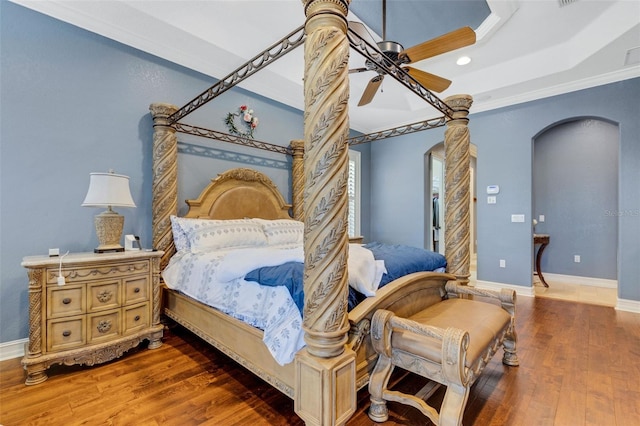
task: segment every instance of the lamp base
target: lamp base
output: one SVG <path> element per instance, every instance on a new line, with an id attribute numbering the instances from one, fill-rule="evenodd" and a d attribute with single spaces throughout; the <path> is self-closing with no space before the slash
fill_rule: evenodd
<path id="1" fill-rule="evenodd" d="M 94 249 L 94 253 L 120 252 L 125 250 L 119 243 L 122 235 L 124 221 L 124 217 L 115 212 L 109 207 L 109 209 L 94 217 L 94 222 L 99 243 L 100 243 L 98 247 Z"/>

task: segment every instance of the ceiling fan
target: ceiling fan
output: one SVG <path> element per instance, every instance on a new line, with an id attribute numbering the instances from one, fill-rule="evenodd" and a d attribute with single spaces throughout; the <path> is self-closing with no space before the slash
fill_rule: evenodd
<path id="1" fill-rule="evenodd" d="M 400 67 L 425 88 L 437 92 L 441 92 L 447 89 L 452 82 L 448 79 L 405 65 L 410 64 L 476 43 L 476 33 L 469 27 L 463 27 L 435 38 L 406 49 L 398 42 L 386 40 L 386 0 L 383 0 L 382 6 L 383 16 L 383 28 L 382 41 L 376 43 L 371 35 L 361 22 L 349 21 L 349 28 L 370 44 L 378 49 L 384 55 L 382 60 L 388 60 Z M 372 71 L 378 72 L 368 83 L 357 106 L 366 105 L 372 101 L 382 82 L 386 72 L 372 60 L 367 59 L 363 68 L 350 69 L 349 73 Z"/>

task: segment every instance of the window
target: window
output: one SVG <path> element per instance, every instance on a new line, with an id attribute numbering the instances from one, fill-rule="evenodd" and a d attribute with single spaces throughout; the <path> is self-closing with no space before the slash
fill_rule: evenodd
<path id="1" fill-rule="evenodd" d="M 348 184 L 348 231 L 349 237 L 356 237 L 361 235 L 360 224 L 360 184 L 361 178 L 360 174 L 361 162 L 361 153 L 353 150 L 349 150 Z"/>

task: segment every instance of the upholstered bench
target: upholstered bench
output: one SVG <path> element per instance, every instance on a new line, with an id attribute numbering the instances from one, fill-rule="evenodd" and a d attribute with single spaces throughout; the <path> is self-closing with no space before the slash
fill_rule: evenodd
<path id="1" fill-rule="evenodd" d="M 471 387 L 500 345 L 504 348 L 503 364 L 517 367 L 515 320 L 515 308 L 516 296 L 514 291 L 504 289 L 500 292 L 479 290 L 472 287 L 462 286 L 452 281 L 446 284 L 446 299 L 408 318 L 401 318 L 386 310 L 378 310 L 373 316 L 371 326 L 371 341 L 379 357 L 370 378 L 369 387 L 371 402 L 369 417 L 376 422 L 385 422 L 388 418 L 387 401 L 393 401 L 416 407 L 436 425 L 460 425 Z M 418 396 L 406 394 L 386 389 L 395 365 L 446 386 L 446 392 L 439 412 Z M 477 296 L 498 299 L 502 306 L 479 300 Z"/>

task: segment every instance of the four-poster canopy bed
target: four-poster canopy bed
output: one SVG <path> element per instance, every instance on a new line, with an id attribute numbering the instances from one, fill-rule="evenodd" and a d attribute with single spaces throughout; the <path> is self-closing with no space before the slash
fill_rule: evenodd
<path id="1" fill-rule="evenodd" d="M 466 285 L 469 275 L 469 174 L 469 137 L 467 116 L 471 103 L 470 95 L 455 96 L 441 101 L 392 63 L 387 72 L 443 113 L 443 117 L 349 140 L 348 101 L 349 97 L 348 60 L 350 46 L 366 56 L 372 56 L 371 47 L 347 29 L 348 0 L 309 0 L 304 3 L 306 24 L 283 39 L 279 51 L 277 43 L 254 58 L 180 109 L 170 104 L 154 103 L 150 108 L 154 123 L 153 150 L 153 247 L 165 251 L 160 265 L 164 269 L 176 252 L 171 217 L 177 214 L 177 132 L 185 133 L 285 153 L 292 155 L 292 205 L 288 205 L 268 177 L 248 169 L 236 169 L 223 173 L 206 188 L 197 200 L 189 201 L 187 218 L 226 219 L 258 218 L 275 220 L 288 218 L 291 207 L 294 219 L 304 222 L 304 313 L 302 320 L 305 346 L 297 352 L 293 362 L 283 365 L 276 362 L 262 341 L 262 331 L 177 291 L 164 288 L 164 314 L 201 337 L 295 400 L 295 412 L 309 424 L 344 424 L 355 410 L 356 392 L 366 384 L 377 357 L 368 338 L 369 321 L 376 310 L 387 309 L 401 316 L 409 316 L 440 299 L 447 281 L 454 280 Z M 445 125 L 446 167 L 445 197 L 447 237 L 445 254 L 448 273 L 418 272 L 392 282 L 347 313 L 348 278 L 347 269 L 349 242 L 347 231 L 347 177 L 348 145 Z M 295 47 L 305 43 L 304 97 L 304 140 L 293 141 L 287 149 L 177 122 L 193 111 Z"/>

